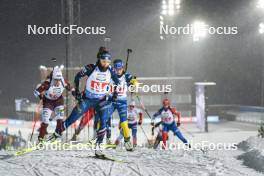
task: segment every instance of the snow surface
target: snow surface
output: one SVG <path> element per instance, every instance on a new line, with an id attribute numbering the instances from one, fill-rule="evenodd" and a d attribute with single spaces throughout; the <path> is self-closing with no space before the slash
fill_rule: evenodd
<path id="1" fill-rule="evenodd" d="M 245 151 L 245 152 L 238 156 L 238 159 L 242 160 L 244 164 L 248 166 L 249 167 L 253 168 L 258 171 L 260 171 L 264 173 L 264 140 L 263 138 L 255 137 L 251 137 L 246 140 L 239 143 L 238 146 L 241 149 Z"/>
<path id="2" fill-rule="evenodd" d="M 259 172 L 245 165 L 244 161 L 236 158 L 246 153 L 244 150 L 208 150 L 205 154 L 199 150 L 185 151 L 181 149 L 175 150 L 156 150 L 138 147 L 134 152 L 128 152 L 121 148 L 106 150 L 105 153 L 119 159 L 127 160 L 130 163 L 121 163 L 96 159 L 92 158 L 95 152 L 91 150 L 53 151 L 37 151 L 18 157 L 10 157 L 13 151 L 0 151 L 0 175 L 11 176 L 15 175 L 19 176 L 26 175 L 43 175 L 47 176 L 54 175 L 104 175 L 110 175 L 114 176 L 127 175 L 131 176 L 136 175 L 150 176 L 161 175 L 182 175 L 186 176 L 191 175 L 203 175 L 207 176 L 224 175 L 249 175 L 253 176 L 264 175 L 264 173 Z M 209 133 L 201 133 L 195 126 L 195 124 L 183 124 L 181 130 L 184 136 L 189 140 L 195 142 L 199 142 L 205 140 L 212 142 L 238 143 L 245 140 L 251 136 L 256 136 L 258 126 L 250 124 L 235 122 L 222 122 L 218 124 L 209 124 Z M 142 129 L 138 128 L 138 132 L 139 144 L 146 143 L 146 139 L 142 132 Z M 171 134 L 168 142 L 178 142 L 179 140 Z M 149 138 L 151 138 L 149 126 L 143 126 Z M 113 140 L 118 133 L 115 128 L 113 131 Z M 83 139 L 87 138 L 84 134 L 89 132 L 86 130 L 81 137 Z M 185 130 L 189 130 L 188 134 Z M 189 133 L 192 133 L 192 137 Z"/>

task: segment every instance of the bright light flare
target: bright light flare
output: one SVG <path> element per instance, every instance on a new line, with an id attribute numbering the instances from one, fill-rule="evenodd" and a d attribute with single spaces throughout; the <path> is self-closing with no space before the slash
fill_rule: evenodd
<path id="1" fill-rule="evenodd" d="M 198 41 L 201 39 L 199 38 L 204 38 L 207 34 L 206 26 L 207 26 L 204 22 L 200 21 L 196 21 L 195 23 L 194 21 L 192 28 L 193 26 L 193 41 Z"/>
<path id="2" fill-rule="evenodd" d="M 259 33 L 262 34 L 264 33 L 264 23 L 260 23 L 259 26 Z"/>
<path id="3" fill-rule="evenodd" d="M 264 0 L 258 0 L 257 4 L 257 8 L 261 8 L 264 9 Z"/>

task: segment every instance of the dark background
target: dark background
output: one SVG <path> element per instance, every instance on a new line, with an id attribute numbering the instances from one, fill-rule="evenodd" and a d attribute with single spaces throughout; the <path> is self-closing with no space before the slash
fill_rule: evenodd
<path id="1" fill-rule="evenodd" d="M 182 0 L 180 12 L 174 20 L 175 26 L 185 25 L 199 18 L 212 26 L 238 26 L 239 35 L 210 36 L 198 42 L 193 42 L 191 36 L 182 36 L 172 40 L 160 40 L 159 29 L 159 20 L 161 5 L 161 0 L 113 0 L 109 1 L 103 0 L 81 0 L 81 26 L 107 26 L 107 35 L 81 35 L 74 44 L 80 48 L 81 60 L 71 60 L 72 66 L 79 66 L 95 62 L 95 57 L 98 47 L 104 44 L 104 37 L 111 37 L 110 48 L 114 58 L 120 58 L 124 59 L 127 48 L 132 48 L 134 52 L 129 64 L 129 71 L 139 76 L 192 76 L 195 81 L 213 81 L 218 84 L 210 92 L 209 104 L 236 104 L 261 106 L 261 80 L 264 36 L 260 36 L 258 32 L 258 24 L 264 20 L 264 12 L 256 8 L 256 1 L 240 0 Z M 0 0 L 0 116 L 14 113 L 14 98 L 25 97 L 33 101 L 37 101 L 33 96 L 33 91 L 39 80 L 39 65 L 53 66 L 49 60 L 52 56 L 58 58 L 58 64 L 65 64 L 65 37 L 61 35 L 27 35 L 27 24 L 46 26 L 50 26 L 61 23 L 61 2 L 52 0 Z"/>

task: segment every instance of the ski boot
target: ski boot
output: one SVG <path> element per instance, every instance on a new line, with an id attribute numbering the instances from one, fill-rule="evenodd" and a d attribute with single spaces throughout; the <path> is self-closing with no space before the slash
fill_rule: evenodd
<path id="1" fill-rule="evenodd" d="M 127 151 L 133 151 L 133 147 L 130 141 L 130 138 L 128 138 L 124 140 L 124 145 Z"/>
<path id="2" fill-rule="evenodd" d="M 49 142 L 53 142 L 57 140 L 59 138 L 61 138 L 61 135 L 55 132 L 53 134 L 47 138 L 48 143 Z"/>
<path id="3" fill-rule="evenodd" d="M 100 146 L 101 145 L 97 143 L 95 147 L 95 156 L 99 158 L 103 158 L 105 155 L 102 150 Z"/>
<path id="4" fill-rule="evenodd" d="M 43 147 L 44 143 L 45 143 L 45 139 L 40 137 L 38 137 L 38 140 L 36 144 L 38 147 Z"/>
<path id="5" fill-rule="evenodd" d="M 76 133 L 72 136 L 71 141 L 77 141 L 78 137 L 78 134 L 77 135 Z"/>
<path id="6" fill-rule="evenodd" d="M 112 144 L 111 139 L 110 138 L 106 138 L 106 144 L 110 144 L 108 145 Z"/>
<path id="7" fill-rule="evenodd" d="M 137 145 L 137 138 L 133 137 L 133 147 L 135 148 Z"/>

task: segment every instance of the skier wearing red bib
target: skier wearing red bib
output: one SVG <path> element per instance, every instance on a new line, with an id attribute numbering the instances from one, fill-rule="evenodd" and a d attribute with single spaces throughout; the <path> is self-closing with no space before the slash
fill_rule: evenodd
<path id="1" fill-rule="evenodd" d="M 154 124 L 154 119 L 159 116 L 161 117 L 162 127 L 162 134 L 163 148 L 165 148 L 168 135 L 168 132 L 171 131 L 185 144 L 188 145 L 188 141 L 184 138 L 182 134 L 178 128 L 180 125 L 180 119 L 181 115 L 179 111 L 178 113 L 175 108 L 171 107 L 170 108 L 170 103 L 168 99 L 164 99 L 166 100 L 163 100 L 163 107 L 157 112 L 153 115 L 152 122 L 152 127 Z M 174 115 L 177 116 L 177 124 L 174 119 Z"/>

